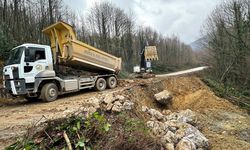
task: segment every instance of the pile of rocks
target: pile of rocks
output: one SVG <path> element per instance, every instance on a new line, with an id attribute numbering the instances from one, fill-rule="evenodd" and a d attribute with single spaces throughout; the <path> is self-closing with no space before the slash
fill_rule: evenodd
<path id="1" fill-rule="evenodd" d="M 132 102 L 127 98 L 121 95 L 114 95 L 113 93 L 110 93 L 106 94 L 102 100 L 102 102 L 105 106 L 106 110 L 109 111 L 120 112 L 125 110 L 129 110 L 133 109 L 134 105 L 134 103 Z"/>
<path id="2" fill-rule="evenodd" d="M 209 147 L 208 140 L 199 130 L 192 125 L 193 124 L 194 124 L 196 119 L 195 114 L 195 113 L 188 109 L 177 113 L 172 113 L 169 111 L 160 112 L 154 109 L 150 109 L 144 106 L 143 105 L 142 110 L 142 111 L 147 113 L 150 117 L 150 121 L 147 121 L 147 125 L 151 130 L 153 135 L 159 139 L 166 149 L 171 150 L 187 150 L 206 149 Z"/>

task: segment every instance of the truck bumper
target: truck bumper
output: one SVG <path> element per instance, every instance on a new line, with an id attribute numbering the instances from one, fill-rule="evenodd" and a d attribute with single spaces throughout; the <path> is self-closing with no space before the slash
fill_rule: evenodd
<path id="1" fill-rule="evenodd" d="M 23 95 L 27 94 L 27 93 L 25 85 L 25 80 L 23 79 L 19 79 L 17 80 L 6 80 L 5 83 L 5 88 L 11 93 L 9 94 L 16 95 Z"/>

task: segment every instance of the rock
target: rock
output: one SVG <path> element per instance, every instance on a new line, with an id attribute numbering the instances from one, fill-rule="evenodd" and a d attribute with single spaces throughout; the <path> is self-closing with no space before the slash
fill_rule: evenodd
<path id="1" fill-rule="evenodd" d="M 123 109 L 126 110 L 131 110 L 133 108 L 134 104 L 134 103 L 129 101 L 125 101 L 123 105 Z"/>
<path id="2" fill-rule="evenodd" d="M 125 97 L 121 95 L 118 95 L 114 98 L 117 100 L 121 100 L 121 101 L 125 99 Z"/>
<path id="3" fill-rule="evenodd" d="M 113 105 L 112 103 L 108 103 L 106 107 L 106 110 L 109 111 L 112 109 Z"/>
<path id="4" fill-rule="evenodd" d="M 119 101 L 115 101 L 113 107 L 112 106 L 112 111 L 117 112 L 121 112 L 122 110 L 122 105 Z"/>
<path id="5" fill-rule="evenodd" d="M 142 106 L 142 112 L 147 112 L 148 111 L 148 107 L 146 106 Z"/>
<path id="6" fill-rule="evenodd" d="M 103 100 L 104 103 L 106 104 L 113 103 L 111 102 L 115 101 L 115 99 L 113 95 L 113 93 L 109 93 L 107 94 L 106 94 Z"/>
<path id="7" fill-rule="evenodd" d="M 172 95 L 169 91 L 165 90 L 161 92 L 154 95 L 154 96 L 158 103 L 159 102 L 160 104 L 167 105 L 165 104 L 169 103 L 170 99 L 171 101 L 173 97 L 172 96 Z"/>
<path id="8" fill-rule="evenodd" d="M 164 143 L 164 148 L 167 150 L 174 150 L 174 144 L 172 143 L 166 143 L 165 145 Z"/>
<path id="9" fill-rule="evenodd" d="M 194 124 L 196 119 L 196 116 L 194 112 L 188 109 L 186 110 L 184 110 L 177 113 L 173 113 L 167 116 L 167 120 L 175 120 L 179 122 L 185 123 L 189 123 Z"/>
<path id="10" fill-rule="evenodd" d="M 177 143 L 178 142 L 177 139 L 176 135 L 171 131 L 168 131 L 166 135 L 167 136 L 170 138 L 172 144 L 173 143 Z"/>
<path id="11" fill-rule="evenodd" d="M 172 113 L 171 110 L 163 110 L 162 113 L 164 115 L 170 115 Z"/>
<path id="12" fill-rule="evenodd" d="M 185 138 L 186 132 L 185 134 L 185 129 L 180 129 L 176 131 L 175 134 L 177 139 L 179 140 L 183 138 L 184 136 Z"/>
<path id="13" fill-rule="evenodd" d="M 197 148 L 203 148 L 205 149 L 209 147 L 208 139 L 201 133 L 198 129 L 191 125 L 186 123 L 183 123 L 183 125 L 180 129 L 176 131 L 176 134 L 177 138 L 182 138 L 183 134 L 185 137 L 183 138 L 187 138 L 195 144 Z"/>
<path id="14" fill-rule="evenodd" d="M 160 121 L 165 119 L 164 115 L 163 115 L 158 111 L 154 109 L 150 109 L 147 111 L 149 115 L 150 115 L 152 120 L 159 120 Z"/>
<path id="15" fill-rule="evenodd" d="M 193 124 L 196 119 L 196 114 L 192 111 L 188 109 L 187 110 L 181 111 L 179 112 L 177 120 L 181 122 L 189 123 Z"/>
<path id="16" fill-rule="evenodd" d="M 180 140 L 181 141 L 177 144 L 176 149 L 177 150 L 196 150 L 196 146 L 195 145 L 192 141 L 187 138 L 182 138 L 184 139 Z"/>
<path id="17" fill-rule="evenodd" d="M 96 109 L 100 108 L 100 103 L 99 99 L 98 99 L 94 97 L 93 97 L 89 99 L 88 99 L 86 103 L 86 104 L 90 104 L 88 105 L 95 107 Z"/>
<path id="18" fill-rule="evenodd" d="M 208 139 L 196 128 L 192 125 L 189 123 L 195 123 L 196 117 L 195 113 L 190 110 L 189 109 L 178 112 L 179 113 L 164 112 L 162 113 L 168 114 L 170 114 L 166 116 L 164 115 L 158 111 L 154 109 L 149 109 L 148 107 L 144 106 L 143 106 L 141 111 L 145 112 L 151 116 L 150 121 L 147 122 L 147 126 L 151 131 L 156 138 L 159 138 L 160 141 L 166 149 L 172 149 L 174 145 L 178 144 L 178 149 L 176 146 L 176 149 L 181 150 L 195 150 L 200 148 L 203 149 L 208 149 L 209 147 Z"/>
<path id="19" fill-rule="evenodd" d="M 149 128 L 154 128 L 154 126 L 155 122 L 153 121 L 147 121 L 146 126 Z"/>
<path id="20" fill-rule="evenodd" d="M 177 143 L 177 139 L 174 133 L 170 131 L 166 131 L 168 132 L 163 136 L 162 137 L 161 141 L 164 143 Z"/>
<path id="21" fill-rule="evenodd" d="M 122 110 L 119 106 L 115 105 L 112 107 L 112 111 L 117 112 L 121 112 Z"/>
<path id="22" fill-rule="evenodd" d="M 142 106 L 142 111 L 148 113 L 150 116 L 152 121 L 153 120 L 159 120 L 160 121 L 165 119 L 164 116 L 165 115 L 163 115 L 158 111 L 154 109 L 148 109 L 148 107 L 144 106 Z"/>

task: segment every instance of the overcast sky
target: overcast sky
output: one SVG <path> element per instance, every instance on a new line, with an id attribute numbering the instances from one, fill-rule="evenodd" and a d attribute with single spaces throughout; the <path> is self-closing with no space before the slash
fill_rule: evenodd
<path id="1" fill-rule="evenodd" d="M 132 11 L 135 16 L 136 24 L 146 26 L 150 26 L 156 30 L 162 33 L 163 35 L 170 36 L 174 34 L 178 36 L 181 40 L 188 44 L 194 41 L 200 37 L 200 31 L 203 24 L 207 17 L 216 6 L 222 0 L 64 0 L 67 5 L 72 9 L 79 13 L 84 14 L 97 2 L 108 1 L 123 9 L 127 12 Z"/>

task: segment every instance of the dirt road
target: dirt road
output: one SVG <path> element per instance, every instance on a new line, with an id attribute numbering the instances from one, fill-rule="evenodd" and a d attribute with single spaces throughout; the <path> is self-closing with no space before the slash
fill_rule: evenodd
<path id="1" fill-rule="evenodd" d="M 164 74 L 156 75 L 156 77 L 169 77 L 181 75 L 193 73 L 202 71 L 209 68 L 207 67 L 209 66 L 201 66 L 203 67 L 199 67 L 186 70 L 176 72 L 167 74 Z"/>
<path id="2" fill-rule="evenodd" d="M 0 121 L 1 119 L 0 128 L 0 150 L 14 141 L 19 137 L 25 133 L 27 129 L 35 124 L 39 121 L 39 123 L 43 122 L 48 119 L 53 119 L 65 117 L 66 115 L 71 114 L 76 111 L 84 105 L 86 100 L 90 98 L 95 97 L 99 95 L 111 92 L 115 92 L 124 89 L 119 87 L 113 90 L 106 90 L 102 92 L 84 91 L 59 97 L 58 100 L 50 103 L 36 102 L 29 102 L 25 101 L 11 102 L 5 103 L 0 109 Z"/>

